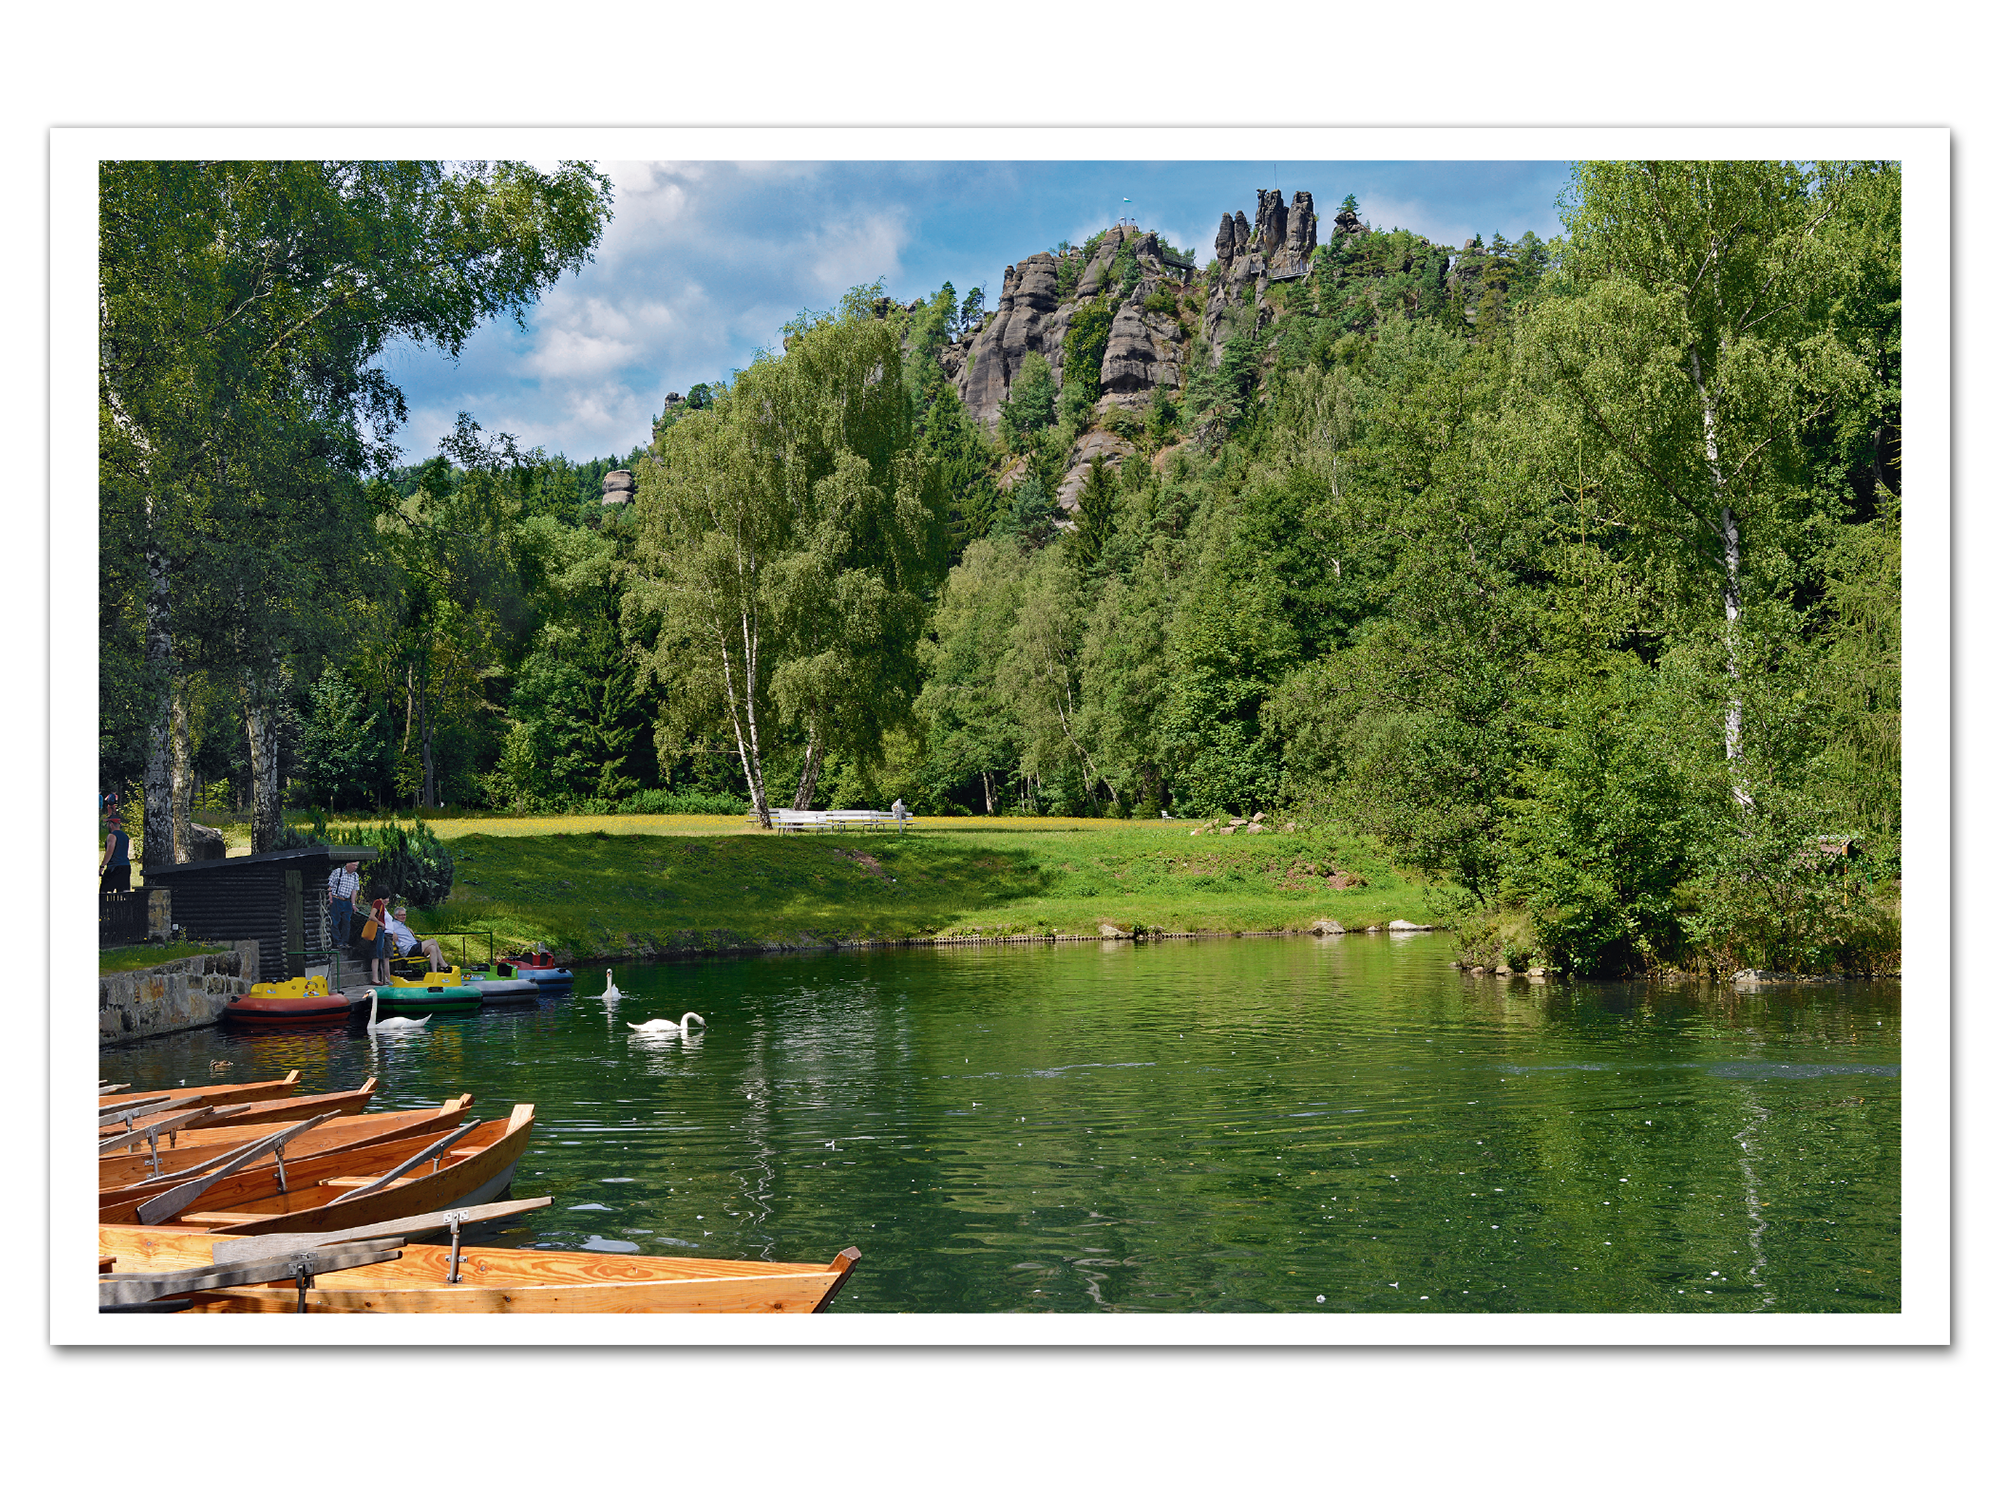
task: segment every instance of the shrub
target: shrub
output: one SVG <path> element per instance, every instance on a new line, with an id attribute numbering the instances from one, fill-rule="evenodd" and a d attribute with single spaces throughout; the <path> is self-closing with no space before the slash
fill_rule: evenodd
<path id="1" fill-rule="evenodd" d="M 437 906 L 449 897 L 455 871 L 453 856 L 431 828 L 418 818 L 407 828 L 394 818 L 378 827 L 359 825 L 338 830 L 336 843 L 377 847 L 378 858 L 363 865 L 360 873 L 364 897 L 406 901 L 415 906 Z"/>
<path id="2" fill-rule="evenodd" d="M 625 798 L 616 807 L 617 813 L 656 815 L 740 815 L 748 812 L 748 805 L 742 799 L 726 793 L 691 790 L 655 790 L 642 791 Z"/>
<path id="3" fill-rule="evenodd" d="M 1094 402 L 1101 392 L 1101 371 L 1113 318 L 1112 307 L 1103 299 L 1096 299 L 1075 309 L 1064 336 L 1064 393 L 1079 391 L 1088 402 Z"/>
<path id="4" fill-rule="evenodd" d="M 1049 426 L 1054 419 L 1057 388 L 1046 358 L 1031 350 L 1026 356 L 1011 385 L 1009 395 L 1001 402 L 1001 431 L 1015 451 L 1021 451 L 1026 439 Z"/>

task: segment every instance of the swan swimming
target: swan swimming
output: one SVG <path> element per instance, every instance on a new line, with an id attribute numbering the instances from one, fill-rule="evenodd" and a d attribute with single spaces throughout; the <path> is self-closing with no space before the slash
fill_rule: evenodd
<path id="1" fill-rule="evenodd" d="M 365 991 L 370 1003 L 370 1009 L 367 1030 L 372 1033 L 381 1032 L 396 1034 L 406 1034 L 421 1030 L 427 1025 L 429 1017 L 416 1018 L 396 1017 L 378 1021 L 379 998 L 375 989 L 371 988 Z"/>
<path id="2" fill-rule="evenodd" d="M 624 998 L 613 980 L 613 971 L 607 968 L 606 975 L 606 990 L 599 998 L 612 1001 L 617 1001 Z"/>
<path id="3" fill-rule="evenodd" d="M 706 1022 L 704 1018 L 693 1012 L 686 1012 L 678 1023 L 670 1020 L 653 1019 L 643 1023 L 627 1023 L 630 1029 L 649 1034 L 688 1034 L 688 1021 L 700 1022 L 705 1028 Z"/>

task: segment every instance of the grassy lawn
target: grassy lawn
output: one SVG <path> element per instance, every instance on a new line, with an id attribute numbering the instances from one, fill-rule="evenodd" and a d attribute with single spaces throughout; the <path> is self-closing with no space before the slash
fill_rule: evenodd
<path id="1" fill-rule="evenodd" d="M 176 943 L 172 944 L 140 944 L 98 950 L 100 975 L 131 972 L 202 954 L 231 951 L 226 945 L 198 943 Z"/>
<path id="2" fill-rule="evenodd" d="M 413 922 L 420 930 L 493 929 L 504 948 L 539 940 L 576 959 L 940 936 L 1096 934 L 1103 925 L 1177 932 L 1232 932 L 1301 928 L 1324 916 L 1356 929 L 1397 919 L 1432 921 L 1427 893 L 1361 840 L 1323 831 L 1190 837 L 1190 824 L 1110 820 L 981 818 L 927 820 L 909 833 L 766 834 L 726 817 L 612 816 L 597 818 L 457 818 L 434 823 L 458 864 L 452 899 Z M 1366 884 L 1335 890 L 1333 878 L 1357 874 Z"/>

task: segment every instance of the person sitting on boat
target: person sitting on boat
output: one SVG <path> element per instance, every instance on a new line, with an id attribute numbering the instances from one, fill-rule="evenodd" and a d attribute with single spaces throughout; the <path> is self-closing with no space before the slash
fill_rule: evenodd
<path id="1" fill-rule="evenodd" d="M 396 953 L 405 958 L 420 950 L 426 955 L 434 972 L 443 971 L 446 967 L 441 950 L 435 939 L 417 937 L 407 925 L 407 906 L 398 906 L 386 927 L 395 944 Z"/>

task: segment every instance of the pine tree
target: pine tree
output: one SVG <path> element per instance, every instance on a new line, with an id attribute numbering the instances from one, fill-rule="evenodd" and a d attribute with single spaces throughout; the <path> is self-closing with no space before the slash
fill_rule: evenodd
<path id="1" fill-rule="evenodd" d="M 311 691 L 311 715 L 300 738 L 297 767 L 299 778 L 308 786 L 315 801 L 333 807 L 353 805 L 366 795 L 381 753 L 375 713 L 367 712 L 361 697 L 338 670 L 328 666 Z"/>
<path id="2" fill-rule="evenodd" d="M 1070 550 L 1079 568 L 1088 573 L 1096 569 L 1115 528 L 1116 518 L 1116 487 L 1114 477 L 1101 455 L 1093 457 L 1078 499 L 1074 531 L 1069 540 Z"/>

